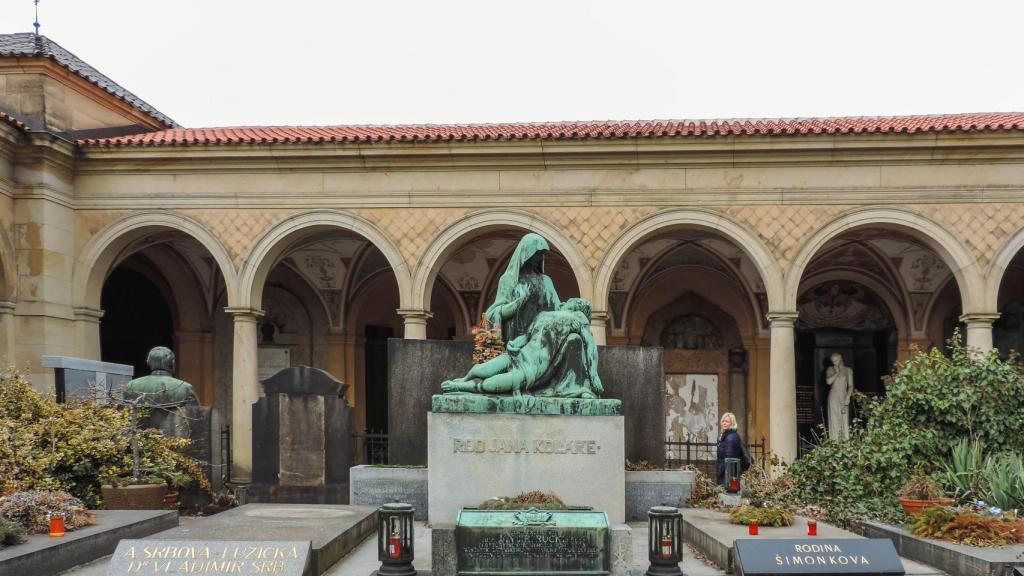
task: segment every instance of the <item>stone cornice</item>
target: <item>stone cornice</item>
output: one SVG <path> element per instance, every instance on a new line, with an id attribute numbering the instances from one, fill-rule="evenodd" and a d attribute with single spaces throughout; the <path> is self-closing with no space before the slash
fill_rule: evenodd
<path id="1" fill-rule="evenodd" d="M 139 110 L 126 101 L 90 82 L 76 73 L 48 58 L 40 57 L 0 58 L 0 74 L 22 73 L 27 74 L 40 74 L 52 79 L 71 89 L 101 106 L 130 119 L 143 126 L 152 127 L 155 131 L 168 127 L 153 117 Z"/>
<path id="2" fill-rule="evenodd" d="M 291 144 L 249 145 L 127 146 L 120 147 L 80 146 L 80 173 L 163 173 L 301 171 L 365 172 L 379 170 L 478 170 L 501 169 L 756 166 L 868 165 L 1024 162 L 1024 133 L 991 133 L 850 135 L 763 137 L 672 138 L 633 140 L 463 142 L 420 144 Z"/>
<path id="3" fill-rule="evenodd" d="M 352 193 L 341 191 L 254 193 L 242 195 L 232 192 L 214 192 L 169 190 L 165 192 L 128 194 L 116 193 L 93 194 L 76 191 L 75 209 L 210 208 L 287 208 L 296 210 L 318 208 L 340 209 L 353 208 L 471 207 L 518 207 L 526 203 L 535 207 L 687 205 L 691 206 L 776 205 L 780 204 L 837 205 L 867 204 L 876 205 L 1003 203 L 1024 203 L 1024 184 L 1010 187 L 988 186 L 953 186 L 944 189 L 911 187 L 893 188 L 723 189 L 688 189 L 640 190 L 636 189 L 568 190 L 549 191 L 542 194 L 523 190 L 497 190 L 481 191 L 447 190 L 413 192 L 402 190 Z"/>

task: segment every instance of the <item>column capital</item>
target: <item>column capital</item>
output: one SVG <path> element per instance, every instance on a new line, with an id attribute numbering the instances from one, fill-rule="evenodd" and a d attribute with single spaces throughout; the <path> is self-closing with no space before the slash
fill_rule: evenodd
<path id="1" fill-rule="evenodd" d="M 243 321 L 241 322 L 247 321 L 256 322 L 265 315 L 264 311 L 245 307 L 225 307 L 225 312 L 232 315 L 236 322 Z"/>
<path id="2" fill-rule="evenodd" d="M 776 311 L 774 312 L 770 312 L 766 315 L 768 320 L 772 327 L 793 327 L 799 317 L 799 313 L 794 311 Z"/>
<path id="3" fill-rule="evenodd" d="M 74 320 L 79 321 L 85 321 L 99 323 L 105 312 L 104 310 L 97 309 L 89 307 L 73 307 Z M 0 312 L 2 312 L 2 303 L 0 303 Z"/>
<path id="4" fill-rule="evenodd" d="M 978 327 L 990 327 L 994 322 L 1000 318 L 1001 314 L 997 313 L 979 313 L 968 313 L 962 314 L 958 319 L 969 326 Z"/>
<path id="5" fill-rule="evenodd" d="M 430 310 L 416 309 L 397 309 L 396 313 L 404 319 L 408 323 L 422 323 L 424 324 L 434 316 Z"/>
<path id="6" fill-rule="evenodd" d="M 16 303 L 12 301 L 0 301 L 0 314 L 13 314 L 16 307 Z"/>
<path id="7" fill-rule="evenodd" d="M 607 325 L 608 320 L 609 316 L 608 312 L 604 310 L 596 310 L 591 313 L 591 325 L 603 326 Z"/>

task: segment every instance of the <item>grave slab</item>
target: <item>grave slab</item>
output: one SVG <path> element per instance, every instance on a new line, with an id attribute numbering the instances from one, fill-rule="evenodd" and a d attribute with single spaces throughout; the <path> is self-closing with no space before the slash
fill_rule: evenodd
<path id="1" fill-rule="evenodd" d="M 68 532 L 62 538 L 52 538 L 47 535 L 33 535 L 28 537 L 27 542 L 0 550 L 0 574 L 47 576 L 61 572 L 112 553 L 120 540 L 128 538 L 141 538 L 178 526 L 178 513 L 174 511 L 159 510 L 147 511 L 111 511 L 101 510 L 94 512 L 97 524 Z"/>
<path id="2" fill-rule="evenodd" d="M 747 535 L 747 526 L 729 524 L 727 513 L 706 509 L 691 509 L 683 509 L 683 538 L 692 546 L 710 560 L 729 573 L 733 573 L 733 547 L 736 540 L 746 538 L 770 539 L 791 538 L 802 538 L 806 536 L 807 528 L 807 518 L 795 516 L 793 526 L 785 527 L 760 527 L 760 536 L 752 537 Z M 943 576 L 943 570 L 905 558 L 901 558 L 907 575 Z M 817 539 L 838 538 L 861 538 L 858 534 L 818 521 Z"/>
<path id="3" fill-rule="evenodd" d="M 313 575 L 321 574 L 370 535 L 375 533 L 377 528 L 376 508 L 335 505 L 248 504 L 187 525 L 153 535 L 153 539 L 168 540 L 215 541 L 235 540 L 240 541 L 308 541 L 311 542 Z"/>
<path id="4" fill-rule="evenodd" d="M 893 542 L 900 555 L 919 562 L 924 562 L 960 576 L 1001 576 L 1005 574 L 1011 574 L 1014 569 L 1024 570 L 1024 544 L 1020 544 L 993 548 L 967 546 L 939 540 L 927 539 L 915 537 L 902 527 L 873 522 L 859 522 L 853 528 L 862 535 L 873 538 L 888 538 Z"/>

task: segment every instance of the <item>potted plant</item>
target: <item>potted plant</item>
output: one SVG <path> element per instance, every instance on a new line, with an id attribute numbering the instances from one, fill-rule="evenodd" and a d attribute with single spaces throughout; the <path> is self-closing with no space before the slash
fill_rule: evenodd
<path id="1" fill-rule="evenodd" d="M 201 469 L 195 461 L 176 451 L 188 444 L 188 439 L 170 438 L 155 429 L 138 430 L 138 401 L 124 401 L 130 411 L 128 423 L 129 446 L 131 455 L 130 465 L 123 469 L 110 470 L 105 477 L 101 490 L 107 509 L 116 510 L 161 509 L 176 505 L 178 493 L 174 491 L 168 494 L 168 484 L 181 488 L 196 479 L 205 490 L 209 488 Z"/>
<path id="2" fill-rule="evenodd" d="M 898 500 L 907 516 L 918 517 L 925 508 L 937 506 L 952 506 L 956 501 L 952 498 L 945 497 L 940 485 L 928 475 L 918 472 L 913 475 L 901 489 Z"/>

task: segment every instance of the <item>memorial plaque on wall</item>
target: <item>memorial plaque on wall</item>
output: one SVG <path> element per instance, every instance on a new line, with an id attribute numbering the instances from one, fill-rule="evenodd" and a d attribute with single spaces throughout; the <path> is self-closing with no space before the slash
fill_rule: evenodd
<path id="1" fill-rule="evenodd" d="M 120 541 L 108 565 L 107 576 L 124 576 L 140 574 L 176 575 L 201 574 L 209 576 L 272 574 L 280 576 L 310 576 L 310 541 L 212 541 L 150 540 L 125 539 Z"/>
<path id="2" fill-rule="evenodd" d="M 823 575 L 828 574 L 886 576 L 903 576 L 906 572 L 891 540 L 887 539 L 752 539 L 742 538 L 736 540 L 734 546 L 734 569 L 737 576 Z"/>
<path id="3" fill-rule="evenodd" d="M 456 527 L 457 570 L 460 575 L 487 575 L 523 572 L 535 575 L 565 573 L 605 573 L 609 570 L 608 547 L 608 521 L 606 513 L 586 510 L 550 511 L 526 510 L 484 510 L 464 509 L 460 512 Z"/>
<path id="4" fill-rule="evenodd" d="M 796 391 L 797 424 L 815 424 L 815 415 L 816 409 L 815 405 L 814 388 L 812 387 L 797 386 Z"/>

